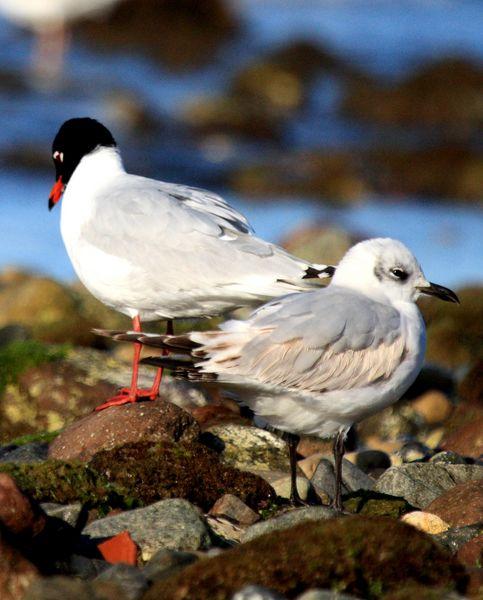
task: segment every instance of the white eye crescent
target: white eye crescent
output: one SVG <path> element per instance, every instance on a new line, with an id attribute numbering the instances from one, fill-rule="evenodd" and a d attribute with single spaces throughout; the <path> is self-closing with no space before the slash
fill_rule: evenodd
<path id="1" fill-rule="evenodd" d="M 61 162 L 63 162 L 63 158 L 64 158 L 63 152 L 55 151 L 53 154 L 53 158 L 54 160 L 58 160 Z"/>

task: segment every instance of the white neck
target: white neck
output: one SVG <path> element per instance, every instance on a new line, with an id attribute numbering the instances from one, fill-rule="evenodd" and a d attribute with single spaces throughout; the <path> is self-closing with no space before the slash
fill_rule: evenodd
<path id="1" fill-rule="evenodd" d="M 90 189 L 99 185 L 104 185 L 106 181 L 120 174 L 125 172 L 121 157 L 117 148 L 111 147 L 99 147 L 81 159 L 72 176 L 67 185 L 67 191 L 71 188 L 81 185 L 85 186 L 85 182 L 89 182 Z"/>

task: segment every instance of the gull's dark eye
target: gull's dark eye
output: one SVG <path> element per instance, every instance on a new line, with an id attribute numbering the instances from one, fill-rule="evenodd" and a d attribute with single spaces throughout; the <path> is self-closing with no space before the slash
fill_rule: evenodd
<path id="1" fill-rule="evenodd" d="M 406 280 L 408 277 L 408 273 L 402 269 L 400 268 L 395 268 L 391 269 L 391 274 L 396 278 L 402 281 Z"/>

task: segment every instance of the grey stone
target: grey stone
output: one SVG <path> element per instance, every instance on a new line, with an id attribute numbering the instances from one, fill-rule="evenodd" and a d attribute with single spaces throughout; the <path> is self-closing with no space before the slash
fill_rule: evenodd
<path id="1" fill-rule="evenodd" d="M 199 556 L 191 552 L 180 551 L 165 549 L 161 549 L 155 553 L 143 568 L 143 574 L 149 582 L 153 582 L 161 580 L 175 574 L 183 569 L 187 566 L 197 561 Z"/>
<path id="2" fill-rule="evenodd" d="M 313 590 L 308 590 L 296 598 L 296 600 L 358 600 L 358 598 L 352 595 L 338 593 L 338 592 L 330 590 L 318 589 L 311 589 Z"/>
<path id="3" fill-rule="evenodd" d="M 248 585 L 236 592 L 231 598 L 231 600 L 285 600 L 285 597 L 274 591 L 264 587 L 256 585 Z"/>
<path id="4" fill-rule="evenodd" d="M 483 533 L 483 523 L 454 528 L 448 530 L 439 534 L 431 536 L 435 541 L 449 550 L 452 554 L 456 554 L 460 548 L 469 541 Z"/>
<path id="5" fill-rule="evenodd" d="M 430 458 L 430 462 L 434 463 L 457 464 L 468 464 L 465 458 L 454 452 L 450 451 L 441 451 L 434 455 Z"/>
<path id="6" fill-rule="evenodd" d="M 110 564 L 106 561 L 94 558 L 89 558 L 79 554 L 73 554 L 63 559 L 55 561 L 54 565 L 56 574 L 74 576 L 84 580 L 92 580 L 98 576 L 104 571 L 109 568 Z"/>
<path id="7" fill-rule="evenodd" d="M 47 459 L 48 449 L 48 442 L 32 442 L 19 446 L 11 446 L 4 449 L 0 449 L 0 462 L 5 463 L 5 462 L 28 463 L 37 463 L 42 462 Z"/>
<path id="8" fill-rule="evenodd" d="M 291 510 L 279 516 L 255 524 L 248 528 L 242 538 L 242 542 L 246 542 L 267 533 L 275 531 L 289 528 L 297 524 L 308 521 L 326 520 L 336 517 L 339 513 L 329 507 L 319 506 L 302 508 Z"/>
<path id="9" fill-rule="evenodd" d="M 227 464 L 243 470 L 275 470 L 289 472 L 288 450 L 285 441 L 273 433 L 260 428 L 233 424 L 210 426 L 207 431 L 221 440 L 222 444 L 221 460 Z"/>
<path id="10" fill-rule="evenodd" d="M 343 459 L 342 468 L 342 492 L 346 493 L 363 489 L 371 490 L 374 485 L 374 480 L 355 465 L 346 459 Z M 326 493 L 330 498 L 334 498 L 335 488 L 334 457 L 326 457 L 321 459 L 314 474 L 311 479 L 311 483 Z"/>
<path id="11" fill-rule="evenodd" d="M 458 484 L 474 479 L 481 479 L 483 475 L 483 467 L 476 465 L 459 465 L 439 463 L 410 463 L 390 468 L 379 478 L 374 487 L 375 491 L 405 498 L 413 507 L 423 508 L 446 491 Z"/>
<path id="12" fill-rule="evenodd" d="M 94 538 L 104 538 L 113 536 L 125 530 L 129 531 L 132 538 L 140 548 L 143 560 L 149 560 L 154 553 L 163 548 L 179 550 L 196 550 L 209 547 L 211 543 L 208 529 L 197 508 L 184 499 L 167 499 L 155 503 L 145 508 L 141 508 L 124 512 L 120 514 L 95 521 L 84 529 L 83 533 Z"/>
<path id="13" fill-rule="evenodd" d="M 61 519 L 73 527 L 77 524 L 82 508 L 81 502 L 65 505 L 54 503 L 41 503 L 41 507 L 49 516 Z"/>
<path id="14" fill-rule="evenodd" d="M 95 580 L 97 582 L 112 582 L 118 585 L 122 590 L 128 600 L 138 600 L 149 586 L 148 580 L 141 570 L 131 565 L 119 563 L 110 566 L 99 575 Z"/>

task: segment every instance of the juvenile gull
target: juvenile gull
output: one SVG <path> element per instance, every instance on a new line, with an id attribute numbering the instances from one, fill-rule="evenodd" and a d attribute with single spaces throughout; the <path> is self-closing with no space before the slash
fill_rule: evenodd
<path id="1" fill-rule="evenodd" d="M 279 296 L 313 287 L 315 280 L 332 275 L 333 268 L 308 263 L 255 236 L 246 218 L 214 193 L 186 186 L 158 181 L 126 173 L 115 141 L 109 130 L 91 118 L 66 120 L 55 137 L 52 150 L 57 179 L 49 199 L 49 209 L 62 197 L 61 232 L 68 253 L 78 277 L 91 293 L 103 303 L 132 318 L 134 329 L 141 332 L 141 322 L 166 318 L 170 330 L 172 319 L 211 316 L 246 305 L 257 305 Z M 152 387 L 144 391 L 137 388 L 138 363 L 141 345 L 136 343 L 131 386 L 97 408 L 99 409 L 147 398 L 154 399 L 158 394 L 162 371 L 158 371 Z"/>
<path id="2" fill-rule="evenodd" d="M 415 302 L 421 294 L 433 295 L 447 301 L 459 302 L 454 292 L 427 280 L 414 256 L 401 242 L 391 239 L 370 239 L 351 248 L 341 261 L 328 287 L 303 294 L 291 294 L 268 303 L 258 309 L 245 321 L 232 320 L 223 324 L 218 331 L 194 332 L 178 336 L 162 336 L 150 334 L 103 332 L 119 340 L 134 340 L 150 346 L 157 346 L 179 353 L 168 357 L 154 357 L 143 360 L 147 364 L 169 366 L 178 376 L 196 380 L 216 380 L 239 394 L 240 400 L 271 426 L 288 433 L 292 480 L 291 499 L 300 502 L 296 486 L 296 453 L 297 435 L 306 434 L 334 438 L 336 489 L 333 506 L 341 510 L 341 470 L 345 436 L 352 425 L 397 401 L 413 382 L 422 367 L 425 349 L 425 326 Z"/>

